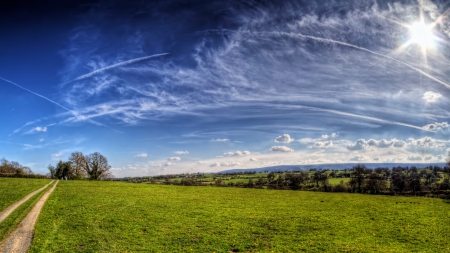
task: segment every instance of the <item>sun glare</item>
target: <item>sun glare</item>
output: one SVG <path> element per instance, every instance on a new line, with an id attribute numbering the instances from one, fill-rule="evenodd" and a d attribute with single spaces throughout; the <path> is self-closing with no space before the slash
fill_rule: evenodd
<path id="1" fill-rule="evenodd" d="M 424 49 L 429 48 L 434 46 L 435 37 L 433 34 L 432 30 L 433 26 L 431 25 L 427 25 L 423 22 L 417 22 L 410 26 L 411 38 L 411 42 L 419 45 Z"/>

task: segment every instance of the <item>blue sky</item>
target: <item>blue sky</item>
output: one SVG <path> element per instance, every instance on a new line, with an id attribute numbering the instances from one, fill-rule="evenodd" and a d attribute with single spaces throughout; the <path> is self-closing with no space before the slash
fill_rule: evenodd
<path id="1" fill-rule="evenodd" d="M 98 151 L 108 158 L 115 176 L 138 176 L 173 173 L 218 171 L 235 168 L 254 168 L 280 164 L 298 164 L 398 162 L 424 163 L 443 162 L 447 156 L 449 144 L 450 44 L 450 18 L 447 11 L 450 5 L 444 1 L 348 1 L 162 1 L 147 3 L 124 1 L 59 1 L 43 3 L 6 3 L 0 14 L 0 90 L 2 122 L 0 126 L 0 156 L 28 165 L 35 173 L 46 173 L 48 164 L 67 159 L 71 152 L 80 151 L 86 154 Z"/>

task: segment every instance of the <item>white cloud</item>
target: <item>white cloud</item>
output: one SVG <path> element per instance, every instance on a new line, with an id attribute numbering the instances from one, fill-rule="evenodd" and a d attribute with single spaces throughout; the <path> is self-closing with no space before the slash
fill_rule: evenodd
<path id="1" fill-rule="evenodd" d="M 283 134 L 282 136 L 278 136 L 274 141 L 276 142 L 289 143 L 295 140 L 291 138 L 289 134 Z"/>
<path id="2" fill-rule="evenodd" d="M 258 161 L 256 158 L 252 157 L 251 156 L 250 161 Z"/>
<path id="3" fill-rule="evenodd" d="M 329 137 L 329 135 L 325 134 L 326 135 L 322 135 L 321 138 L 326 139 L 330 138 Z"/>
<path id="4" fill-rule="evenodd" d="M 368 160 L 368 157 L 361 155 L 357 155 L 353 157 L 348 160 L 349 161 L 363 161 Z"/>
<path id="5" fill-rule="evenodd" d="M 294 150 L 285 146 L 274 146 L 270 148 L 271 151 L 280 152 L 293 152 Z"/>
<path id="6" fill-rule="evenodd" d="M 359 139 L 355 142 L 347 145 L 347 149 L 351 151 L 355 151 L 368 150 L 369 147 L 386 148 L 394 147 L 395 148 L 406 148 L 407 150 L 415 152 L 420 151 L 420 148 L 424 148 L 433 149 L 433 152 L 441 151 L 447 147 L 446 144 L 449 141 L 445 140 L 437 140 L 427 136 L 419 139 L 409 138 L 406 142 L 402 140 L 394 139 L 389 140 L 383 139 L 380 140 L 370 139 L 369 140 Z M 318 142 L 315 146 L 318 147 L 324 146 L 323 143 Z M 338 142 L 338 147 L 340 143 L 344 143 L 347 141 Z M 422 153 L 425 150 L 421 150 Z"/>
<path id="7" fill-rule="evenodd" d="M 379 161 L 381 159 L 378 157 L 373 157 L 372 159 L 375 161 Z"/>
<path id="8" fill-rule="evenodd" d="M 213 139 L 210 141 L 217 142 L 227 142 L 231 140 L 227 139 Z"/>
<path id="9" fill-rule="evenodd" d="M 170 161 L 179 161 L 182 159 L 179 157 L 171 157 L 166 160 Z"/>
<path id="10" fill-rule="evenodd" d="M 237 151 L 235 152 L 228 152 L 224 153 L 224 156 L 240 156 L 249 155 L 252 153 L 248 151 Z"/>
<path id="11" fill-rule="evenodd" d="M 242 164 L 238 162 L 233 162 L 229 163 L 225 162 L 219 163 L 220 162 L 216 162 L 212 164 L 208 167 L 225 167 L 238 166 L 242 166 Z"/>
<path id="12" fill-rule="evenodd" d="M 175 163 L 168 162 L 163 165 L 165 166 L 174 166 L 177 164 Z"/>
<path id="13" fill-rule="evenodd" d="M 408 143 L 411 147 L 424 148 L 438 149 L 440 150 L 446 148 L 446 145 L 440 141 L 437 140 L 427 136 L 420 139 L 409 138 L 408 141 L 410 142 Z"/>
<path id="14" fill-rule="evenodd" d="M 389 141 L 384 139 L 380 140 L 369 139 L 367 142 L 368 145 L 371 146 L 375 146 L 381 148 L 386 148 L 392 146 L 394 142 L 394 140 Z"/>
<path id="15" fill-rule="evenodd" d="M 409 138 L 410 144 L 416 146 L 425 146 L 435 142 L 436 141 L 432 138 L 427 136 L 422 138 L 415 140 L 417 139 L 411 138 Z"/>
<path id="16" fill-rule="evenodd" d="M 331 136 L 331 138 L 336 138 L 338 135 L 338 133 L 332 133 Z"/>
<path id="17" fill-rule="evenodd" d="M 315 142 L 314 147 L 319 148 L 325 148 L 333 146 L 333 142 L 330 140 L 331 141 Z"/>
<path id="18" fill-rule="evenodd" d="M 424 158 L 424 160 L 432 160 L 433 158 L 434 157 L 430 155 L 426 155 Z"/>
<path id="19" fill-rule="evenodd" d="M 44 139 L 40 139 L 39 142 L 44 142 Z"/>
<path id="20" fill-rule="evenodd" d="M 347 145 L 347 149 L 353 151 L 358 150 L 362 150 L 366 149 L 367 145 L 367 143 L 364 139 L 360 139 L 355 142 L 355 143 L 351 145 Z"/>
<path id="21" fill-rule="evenodd" d="M 47 132 L 47 127 L 36 127 L 34 130 L 38 132 Z"/>
<path id="22" fill-rule="evenodd" d="M 428 103 L 433 103 L 437 102 L 440 97 L 442 96 L 441 94 L 429 91 L 424 93 L 422 99 L 426 101 Z"/>
<path id="23" fill-rule="evenodd" d="M 143 153 L 144 154 L 139 154 L 134 157 L 144 158 L 148 156 L 147 154 Z"/>
<path id="24" fill-rule="evenodd" d="M 393 146 L 397 148 L 401 148 L 406 146 L 406 142 L 399 140 L 395 140 Z"/>
<path id="25" fill-rule="evenodd" d="M 238 166 L 243 165 L 238 162 L 226 163 L 228 162 L 223 162 L 219 165 L 225 167 L 235 166 Z"/>
<path id="26" fill-rule="evenodd" d="M 61 153 L 55 153 L 57 154 L 52 154 L 51 157 L 53 158 L 57 158 L 61 156 L 63 154 Z"/>
<path id="27" fill-rule="evenodd" d="M 436 131 L 434 132 L 443 131 L 447 131 L 449 128 L 449 124 L 446 122 L 438 123 L 440 122 L 436 122 L 434 123 L 425 125 L 424 127 L 423 125 L 423 129 L 429 131 Z"/>
<path id="28" fill-rule="evenodd" d="M 418 155 L 411 155 L 407 157 L 408 160 L 413 161 L 421 161 L 423 160 L 422 156 Z"/>
<path id="29" fill-rule="evenodd" d="M 303 144 L 309 144 L 314 142 L 318 140 L 317 139 L 307 138 L 302 138 L 297 141 Z"/>
<path id="30" fill-rule="evenodd" d="M 190 153 L 187 151 L 175 151 L 174 153 L 178 155 L 186 155 Z"/>
<path id="31" fill-rule="evenodd" d="M 199 161 L 196 163 L 201 164 L 205 164 L 207 162 L 203 161 Z"/>
<path id="32" fill-rule="evenodd" d="M 33 128 L 27 132 L 23 133 L 26 135 L 27 134 L 34 134 L 40 132 L 47 132 L 48 128 L 46 127 L 42 127 L 38 126 L 38 127 Z M 21 128 L 13 132 L 14 133 L 18 132 Z M 29 124 L 27 122 L 24 127 Z"/>

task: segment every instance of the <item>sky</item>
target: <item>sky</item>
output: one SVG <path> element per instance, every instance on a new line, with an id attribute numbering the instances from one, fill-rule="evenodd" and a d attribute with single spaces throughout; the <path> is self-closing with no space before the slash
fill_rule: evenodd
<path id="1" fill-rule="evenodd" d="M 87 154 L 98 152 L 106 156 L 116 177 L 141 176 L 175 173 L 213 172 L 238 168 L 248 169 L 277 165 L 353 163 L 433 163 L 445 161 L 450 147 L 450 100 L 450 4 L 446 1 L 417 0 L 405 1 L 364 1 L 360 0 L 304 1 L 81 1 L 5 1 L 0 4 L 0 156 L 30 167 L 36 173 L 47 174 L 47 166 L 68 158 L 72 152 L 79 151 Z"/>

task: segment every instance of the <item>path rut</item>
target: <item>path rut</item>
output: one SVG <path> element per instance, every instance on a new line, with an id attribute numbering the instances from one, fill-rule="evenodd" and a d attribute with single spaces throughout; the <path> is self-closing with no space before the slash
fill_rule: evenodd
<path id="1" fill-rule="evenodd" d="M 25 197 L 11 205 L 1 212 L 0 213 L 0 222 L 1 222 L 7 218 L 12 212 L 22 204 L 38 193 L 44 189 L 54 181 L 52 179 L 52 181 L 41 188 L 36 190 L 25 196 Z"/>
<path id="2" fill-rule="evenodd" d="M 1 253 L 26 253 L 32 242 L 34 234 L 34 227 L 41 210 L 46 201 L 55 188 L 58 183 L 58 180 L 39 200 L 13 233 L 9 236 L 5 242 L 1 247 Z"/>

